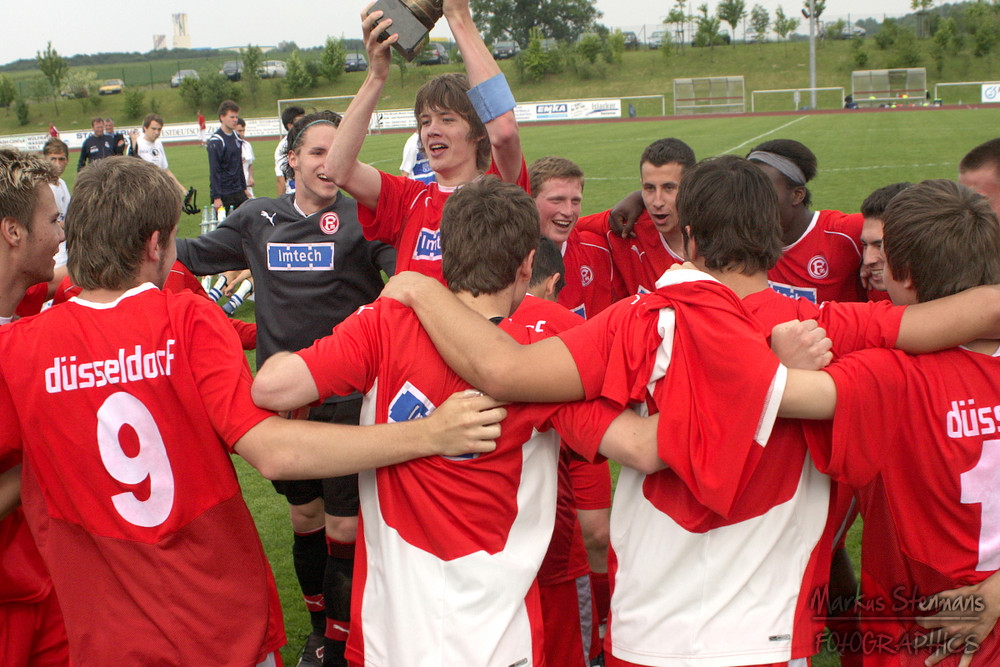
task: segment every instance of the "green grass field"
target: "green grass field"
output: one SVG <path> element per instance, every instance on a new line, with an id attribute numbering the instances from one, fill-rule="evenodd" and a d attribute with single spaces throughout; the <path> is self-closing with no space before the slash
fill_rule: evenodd
<path id="1" fill-rule="evenodd" d="M 548 154 L 562 155 L 579 163 L 587 175 L 583 213 L 606 210 L 623 195 L 638 187 L 638 159 L 643 148 L 655 139 L 674 135 L 691 144 L 699 158 L 725 153 L 744 154 L 757 143 L 772 138 L 792 138 L 807 144 L 819 157 L 819 175 L 810 186 L 815 207 L 855 211 L 872 190 L 895 181 L 956 177 L 958 162 L 969 148 L 995 136 L 1000 120 L 1000 109 L 928 110 L 915 111 L 710 118 L 522 127 L 522 141 L 527 162 Z M 255 517 L 281 592 L 289 644 L 282 654 L 286 664 L 294 665 L 295 654 L 310 629 L 291 565 L 291 535 L 286 504 L 256 472 L 237 459 L 244 494 Z M 183 184 L 197 186 L 201 205 L 208 203 L 208 162 L 201 146 L 166 146 L 171 169 Z M 406 133 L 369 136 L 361 158 L 388 172 L 396 173 Z M 273 157 L 274 141 L 256 141 L 254 145 L 257 158 L 255 192 L 260 196 L 274 196 Z M 184 216 L 180 236 L 192 236 L 198 234 L 199 216 Z M 859 526 L 851 531 L 849 545 L 855 564 L 859 555 Z M 812 664 L 821 667 L 840 664 L 836 656 L 822 656 Z M 250 302 L 237 313 L 247 319 L 254 318 Z M 66 180 L 71 187 L 74 174 L 71 167 Z"/>

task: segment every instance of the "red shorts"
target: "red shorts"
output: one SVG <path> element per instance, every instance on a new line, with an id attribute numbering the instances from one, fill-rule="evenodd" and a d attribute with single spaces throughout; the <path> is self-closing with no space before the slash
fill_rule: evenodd
<path id="1" fill-rule="evenodd" d="M 811 658 L 800 658 L 785 662 L 775 663 L 768 663 L 759 665 L 749 666 L 747 667 L 810 667 L 811 663 Z M 618 659 L 612 656 L 606 650 L 605 655 L 605 667 L 643 667 L 643 666 Z"/>
<path id="2" fill-rule="evenodd" d="M 35 603 L 20 603 L 16 602 L 0 603 L 0 654 L 3 658 L 3 664 L 8 666 L 53 667 L 65 667 L 69 665 L 68 641 L 62 614 L 54 590 L 42 601 Z"/>
<path id="3" fill-rule="evenodd" d="M 539 586 L 545 640 L 544 644 L 545 664 L 554 667 L 584 667 L 586 663 L 584 658 L 578 594 L 576 580 L 572 580 L 549 586 Z"/>
<path id="4" fill-rule="evenodd" d="M 593 510 L 609 508 L 611 504 L 611 481 L 609 465 L 606 460 L 601 463 L 591 463 L 573 458 L 570 463 L 569 468 L 576 504 L 578 510 Z"/>

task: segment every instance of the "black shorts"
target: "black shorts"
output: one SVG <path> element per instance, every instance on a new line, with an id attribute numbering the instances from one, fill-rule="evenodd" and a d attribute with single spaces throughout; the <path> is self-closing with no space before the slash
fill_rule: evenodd
<path id="1" fill-rule="evenodd" d="M 357 516 L 359 511 L 358 480 L 357 474 L 340 477 L 311 480 L 284 480 L 272 482 L 277 492 L 285 496 L 290 505 L 304 505 L 323 497 L 325 513 L 332 516 L 343 517 Z M 308 420 L 329 423 L 353 425 L 359 424 L 362 398 L 342 402 L 325 404 L 310 409 Z"/>

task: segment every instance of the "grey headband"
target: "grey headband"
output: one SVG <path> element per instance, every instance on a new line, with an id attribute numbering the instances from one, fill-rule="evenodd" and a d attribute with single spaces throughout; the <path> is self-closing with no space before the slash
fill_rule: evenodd
<path id="1" fill-rule="evenodd" d="M 801 186 L 805 185 L 807 181 L 803 172 L 796 164 L 789 159 L 783 156 L 774 153 L 762 151 L 753 151 L 747 157 L 747 159 L 763 163 L 769 165 L 788 178 L 794 185 Z"/>

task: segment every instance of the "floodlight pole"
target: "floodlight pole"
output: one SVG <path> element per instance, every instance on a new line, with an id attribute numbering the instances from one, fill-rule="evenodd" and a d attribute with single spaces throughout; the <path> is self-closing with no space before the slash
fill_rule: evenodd
<path id="1" fill-rule="evenodd" d="M 817 85 L 816 76 L 815 30 L 815 0 L 809 0 L 809 61 L 810 75 L 811 99 L 810 109 L 816 109 L 816 90 Z"/>

